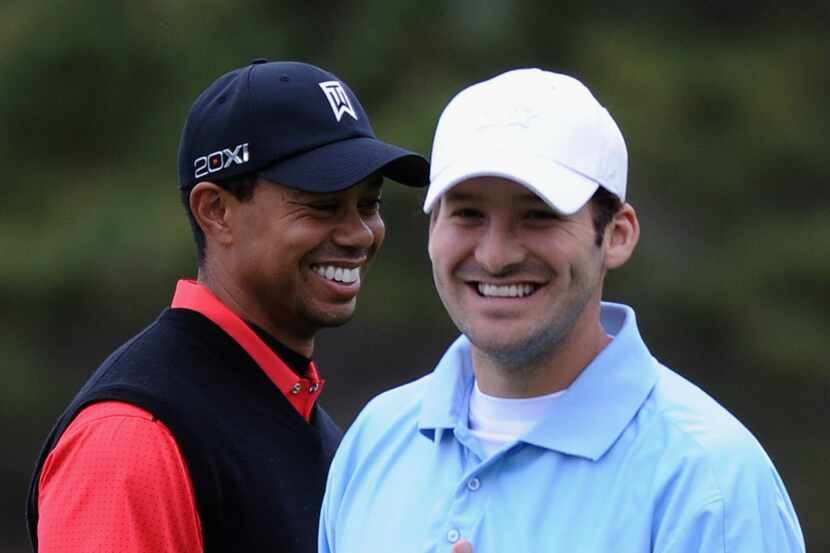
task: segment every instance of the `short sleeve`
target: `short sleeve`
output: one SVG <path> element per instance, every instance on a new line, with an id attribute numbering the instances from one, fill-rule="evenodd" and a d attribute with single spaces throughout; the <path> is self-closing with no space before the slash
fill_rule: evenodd
<path id="1" fill-rule="evenodd" d="M 658 532 L 658 537 L 655 541 L 654 552 L 667 553 L 727 553 L 726 533 L 723 506 L 723 502 L 719 499 L 697 508 L 688 505 L 680 507 L 686 512 L 674 514 L 674 519 L 667 526 L 671 527 L 671 532 Z"/>
<path id="2" fill-rule="evenodd" d="M 203 549 L 201 529 L 192 486 L 185 462 L 169 429 L 148 412 L 129 404 L 120 402 L 101 402 L 83 409 L 65 431 L 44 464 L 39 483 L 38 506 L 38 540 L 40 553 L 111 551 L 130 553 L 201 553 Z"/>
<path id="3" fill-rule="evenodd" d="M 672 506 L 656 530 L 655 551 L 661 553 L 805 553 L 805 546 L 802 533 L 796 516 L 782 483 L 772 468 L 759 463 L 760 467 L 749 464 L 742 465 L 744 470 L 725 487 L 726 493 L 700 506 L 682 499 L 671 501 Z M 700 483 L 699 487 L 705 488 L 705 484 Z"/>

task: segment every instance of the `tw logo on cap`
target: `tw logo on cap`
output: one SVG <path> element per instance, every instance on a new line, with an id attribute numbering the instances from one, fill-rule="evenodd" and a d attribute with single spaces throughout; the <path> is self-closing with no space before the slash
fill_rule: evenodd
<path id="1" fill-rule="evenodd" d="M 354 109 L 342 85 L 339 81 L 326 81 L 319 84 L 329 102 L 338 123 L 344 114 L 349 114 L 353 119 L 357 120 L 358 118 Z"/>

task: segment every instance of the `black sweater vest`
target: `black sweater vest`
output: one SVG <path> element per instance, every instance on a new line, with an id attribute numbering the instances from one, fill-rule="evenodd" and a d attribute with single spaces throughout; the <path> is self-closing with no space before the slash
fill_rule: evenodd
<path id="1" fill-rule="evenodd" d="M 316 553 L 318 520 L 329 465 L 342 433 L 320 406 L 316 406 L 309 425 L 243 349 L 227 334 L 199 313 L 184 309 L 168 309 L 151 325 L 112 354 L 89 379 L 65 411 L 47 439 L 37 463 L 29 493 L 27 511 L 29 536 L 37 550 L 37 487 L 44 462 L 65 429 L 83 407 L 94 402 L 109 400 L 126 401 L 149 411 L 170 429 L 186 462 L 193 485 L 202 529 L 205 552 L 255 551 Z"/>

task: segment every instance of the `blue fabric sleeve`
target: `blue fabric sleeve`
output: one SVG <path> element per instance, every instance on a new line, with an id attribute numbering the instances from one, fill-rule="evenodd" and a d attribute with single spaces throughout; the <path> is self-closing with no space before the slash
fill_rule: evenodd
<path id="1" fill-rule="evenodd" d="M 687 504 L 678 504 L 679 512 L 667 513 L 666 519 L 655 530 L 654 553 L 805 553 L 805 545 L 799 524 L 791 505 L 784 495 L 774 492 L 769 494 L 746 494 L 742 497 L 730 497 L 731 509 L 726 509 L 723 502 L 719 499 L 698 507 Z"/>

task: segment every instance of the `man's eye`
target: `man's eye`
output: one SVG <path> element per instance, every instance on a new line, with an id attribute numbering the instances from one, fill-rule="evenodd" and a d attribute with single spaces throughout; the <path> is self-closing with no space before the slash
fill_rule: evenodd
<path id="1" fill-rule="evenodd" d="M 483 213 L 477 209 L 469 208 L 460 208 L 452 211 L 451 216 L 455 218 L 464 219 L 477 219 L 483 217 Z"/>
<path id="2" fill-rule="evenodd" d="M 554 212 L 550 210 L 531 210 L 526 213 L 526 219 L 533 221 L 551 221 L 560 219 L 560 216 Z"/>
<path id="3" fill-rule="evenodd" d="M 373 199 L 362 202 L 360 207 L 362 211 L 370 213 L 375 213 L 379 211 L 382 204 L 382 198 L 375 198 Z"/>
<path id="4" fill-rule="evenodd" d="M 338 203 L 326 202 L 314 202 L 306 205 L 313 210 L 327 213 L 336 211 L 339 207 Z"/>

